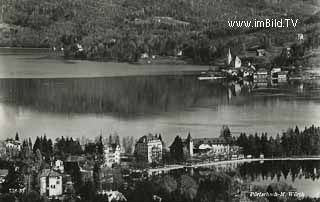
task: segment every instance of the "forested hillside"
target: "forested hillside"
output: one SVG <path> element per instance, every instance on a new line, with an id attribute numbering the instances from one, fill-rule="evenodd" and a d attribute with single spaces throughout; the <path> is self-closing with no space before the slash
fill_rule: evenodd
<path id="1" fill-rule="evenodd" d="M 305 32 L 317 29 L 319 20 L 317 17 L 320 6 L 318 0 L 160 0 L 36 0 L 4 0 L 2 5 L 3 11 L 2 16 L 3 22 L 12 25 L 18 26 L 17 31 L 11 33 L 10 44 L 0 44 L 12 46 L 48 46 L 65 47 L 66 56 L 100 60 L 113 60 L 135 62 L 143 52 L 156 55 L 172 56 L 176 54 L 178 50 L 184 50 L 184 56 L 195 63 L 207 63 L 215 58 L 225 55 L 226 47 L 232 47 L 234 52 L 240 52 L 253 45 L 264 45 L 268 37 L 276 45 L 280 45 L 293 40 L 298 32 Z M 276 18 L 280 17 L 299 19 L 298 28 L 272 29 L 232 28 L 228 27 L 227 20 L 236 19 L 242 20 Z M 84 51 L 80 56 L 75 53 L 75 44 L 82 44 Z"/>

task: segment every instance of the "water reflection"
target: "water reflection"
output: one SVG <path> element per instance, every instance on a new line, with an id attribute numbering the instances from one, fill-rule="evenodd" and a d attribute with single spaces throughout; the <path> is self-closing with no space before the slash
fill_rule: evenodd
<path id="1" fill-rule="evenodd" d="M 320 197 L 320 161 L 311 161 L 307 160 L 305 161 L 266 161 L 263 163 L 253 162 L 255 163 L 245 163 L 239 167 L 239 171 L 241 176 L 244 180 L 253 184 L 263 185 L 267 185 L 273 182 L 279 183 L 280 182 L 284 182 L 296 188 L 298 192 L 305 192 L 306 196 L 315 197 Z"/>
<path id="2" fill-rule="evenodd" d="M 48 79 L 0 79 L 0 88 L 0 136 L 8 137 L 18 131 L 27 136 L 33 137 L 44 133 L 55 136 L 67 135 L 75 137 L 88 136 L 95 136 L 101 131 L 116 131 L 121 135 L 131 135 L 137 138 L 149 132 L 161 133 L 166 141 L 171 142 L 173 137 L 178 134 L 184 135 L 190 132 L 195 137 L 215 137 L 219 135 L 220 128 L 224 124 L 228 124 L 234 134 L 241 132 L 251 133 L 264 131 L 270 134 L 275 134 L 288 127 L 297 125 L 301 127 L 313 124 L 320 124 L 320 107 L 319 103 L 320 89 L 320 83 L 316 81 L 302 83 L 297 81 L 276 86 L 259 87 L 249 82 L 210 82 L 198 81 L 196 76 L 131 76 L 127 77 Z"/>
<path id="3" fill-rule="evenodd" d="M 195 168 L 191 168 L 180 170 L 171 171 L 169 174 L 176 177 L 186 174 L 194 178 L 197 182 L 201 182 L 207 179 L 213 174 L 218 173 L 225 173 L 238 179 L 244 185 L 242 189 L 243 192 L 247 192 L 253 187 L 258 186 L 266 189 L 271 184 L 284 184 L 288 186 L 292 186 L 296 191 L 302 193 L 308 197 L 320 197 L 320 161 L 315 160 L 295 161 L 296 160 L 288 161 L 281 161 L 275 160 L 277 161 L 251 162 L 252 163 L 237 162 L 212 166 Z"/>
<path id="4" fill-rule="evenodd" d="M 280 181 L 282 177 L 285 179 L 289 179 L 294 182 L 297 178 L 300 179 L 303 177 L 306 179 L 319 180 L 320 176 L 320 161 L 266 161 L 263 163 L 247 163 L 243 164 L 240 168 L 240 173 L 243 178 L 247 180 L 253 181 L 261 178 L 263 180 L 268 179 Z"/>
<path id="5" fill-rule="evenodd" d="M 69 113 L 118 113 L 124 116 L 182 109 L 195 106 L 200 107 L 205 103 L 209 105 L 221 105 L 230 103 L 230 101 L 240 102 L 244 99 L 249 102 L 261 96 L 286 97 L 305 98 L 317 100 L 320 94 L 320 89 L 317 82 L 309 83 L 293 82 L 264 88 L 250 82 L 245 81 L 235 82 L 211 83 L 199 81 L 193 76 L 143 76 L 139 77 L 127 77 L 93 78 L 55 79 L 4 79 L 0 80 L 0 98 L 2 102 L 15 104 L 19 106 L 30 107 L 38 111 Z"/>
<path id="6" fill-rule="evenodd" d="M 181 76 L 157 76 L 155 77 L 124 77 L 102 78 L 64 79 L 8 79 L 0 80 L 0 92 L 2 102 L 11 103 L 21 106 L 30 107 L 39 111 L 69 113 L 95 113 L 102 114 L 107 113 L 120 114 L 124 117 L 139 114 L 146 114 L 154 112 L 175 110 L 189 107 L 198 104 L 200 99 L 213 98 L 214 103 L 221 103 L 225 102 L 226 87 L 223 84 L 209 85 L 198 82 L 195 77 Z"/>

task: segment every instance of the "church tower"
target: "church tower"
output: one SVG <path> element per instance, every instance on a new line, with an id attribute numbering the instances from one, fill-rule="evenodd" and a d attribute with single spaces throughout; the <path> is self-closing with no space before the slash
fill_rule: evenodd
<path id="1" fill-rule="evenodd" d="M 186 141 L 188 149 L 188 151 L 191 158 L 193 155 L 193 140 L 190 134 L 190 132 L 187 137 L 187 141 Z"/>

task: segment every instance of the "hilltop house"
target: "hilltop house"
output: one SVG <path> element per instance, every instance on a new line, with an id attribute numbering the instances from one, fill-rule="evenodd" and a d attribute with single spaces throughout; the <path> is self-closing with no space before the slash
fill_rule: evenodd
<path id="1" fill-rule="evenodd" d="M 16 140 L 11 139 L 7 139 L 5 142 L 5 145 L 7 149 L 12 150 L 20 151 L 21 150 L 21 146 L 22 146 L 21 142 Z"/>
<path id="2" fill-rule="evenodd" d="M 298 33 L 297 36 L 297 40 L 299 41 L 303 41 L 304 39 L 304 34 L 302 33 Z"/>
<path id="3" fill-rule="evenodd" d="M 7 139 L 4 144 L 5 144 L 5 152 L 6 150 L 5 154 L 9 155 L 10 157 L 14 157 L 20 154 L 18 153 L 20 152 L 22 147 L 22 143 L 20 141 L 16 140 L 9 138 L 11 139 Z"/>
<path id="4" fill-rule="evenodd" d="M 160 162 L 162 159 L 162 143 L 161 136 L 153 135 L 154 134 L 149 134 L 144 136 L 139 139 L 135 146 L 135 153 L 137 157 L 149 163 Z"/>
<path id="5" fill-rule="evenodd" d="M 44 169 L 40 174 L 40 195 L 49 197 L 50 198 L 55 198 L 61 196 L 63 192 L 62 183 L 62 174 L 59 173 L 50 169 Z"/>
<path id="6" fill-rule="evenodd" d="M 256 56 L 261 57 L 266 55 L 265 49 L 257 49 L 256 52 Z"/>

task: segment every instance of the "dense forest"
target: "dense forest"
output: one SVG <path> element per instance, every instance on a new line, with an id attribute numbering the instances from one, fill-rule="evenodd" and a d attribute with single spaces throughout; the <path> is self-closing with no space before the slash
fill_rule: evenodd
<path id="1" fill-rule="evenodd" d="M 280 136 L 279 134 L 275 137 L 270 136 L 266 133 L 251 135 L 253 134 L 248 135 L 245 133 L 241 133 L 237 139 L 236 144 L 243 147 L 243 151 L 246 156 L 250 154 L 257 157 L 261 154 L 263 154 L 267 157 L 288 157 L 295 156 L 320 155 L 320 127 L 310 126 L 312 127 L 306 128 L 301 132 L 297 126 L 295 129 L 290 128 Z"/>
<path id="2" fill-rule="evenodd" d="M 19 27 L 18 31 L 14 33 L 9 45 L 16 46 L 64 47 L 65 57 L 74 57 L 97 60 L 111 60 L 133 62 L 138 61 L 142 52 L 150 55 L 175 56 L 179 50 L 183 50 L 183 57 L 194 63 L 207 63 L 226 54 L 227 47 L 231 47 L 236 54 L 242 53 L 246 48 L 254 45 L 267 46 L 268 38 L 273 38 L 273 44 L 278 45 L 294 40 L 296 33 L 302 30 L 307 31 L 313 28 L 313 24 L 318 21 L 314 14 L 319 7 L 317 0 L 300 1 L 296 0 L 288 2 L 284 0 L 277 3 L 273 1 L 261 0 L 256 1 L 250 0 L 202 0 L 198 1 L 190 0 L 165 0 L 160 2 L 156 0 L 109 0 L 105 1 L 99 0 L 91 1 L 78 0 L 74 1 L 64 0 L 60 1 L 54 0 L 14 0 L 10 1 L 2 1 L 3 12 L 2 17 L 4 22 Z M 285 17 L 301 20 L 296 30 L 289 29 L 251 29 L 229 28 L 226 20 L 247 20 Z M 78 45 L 81 45 L 81 52 Z M 304 25 L 308 25 L 307 29 Z"/>

